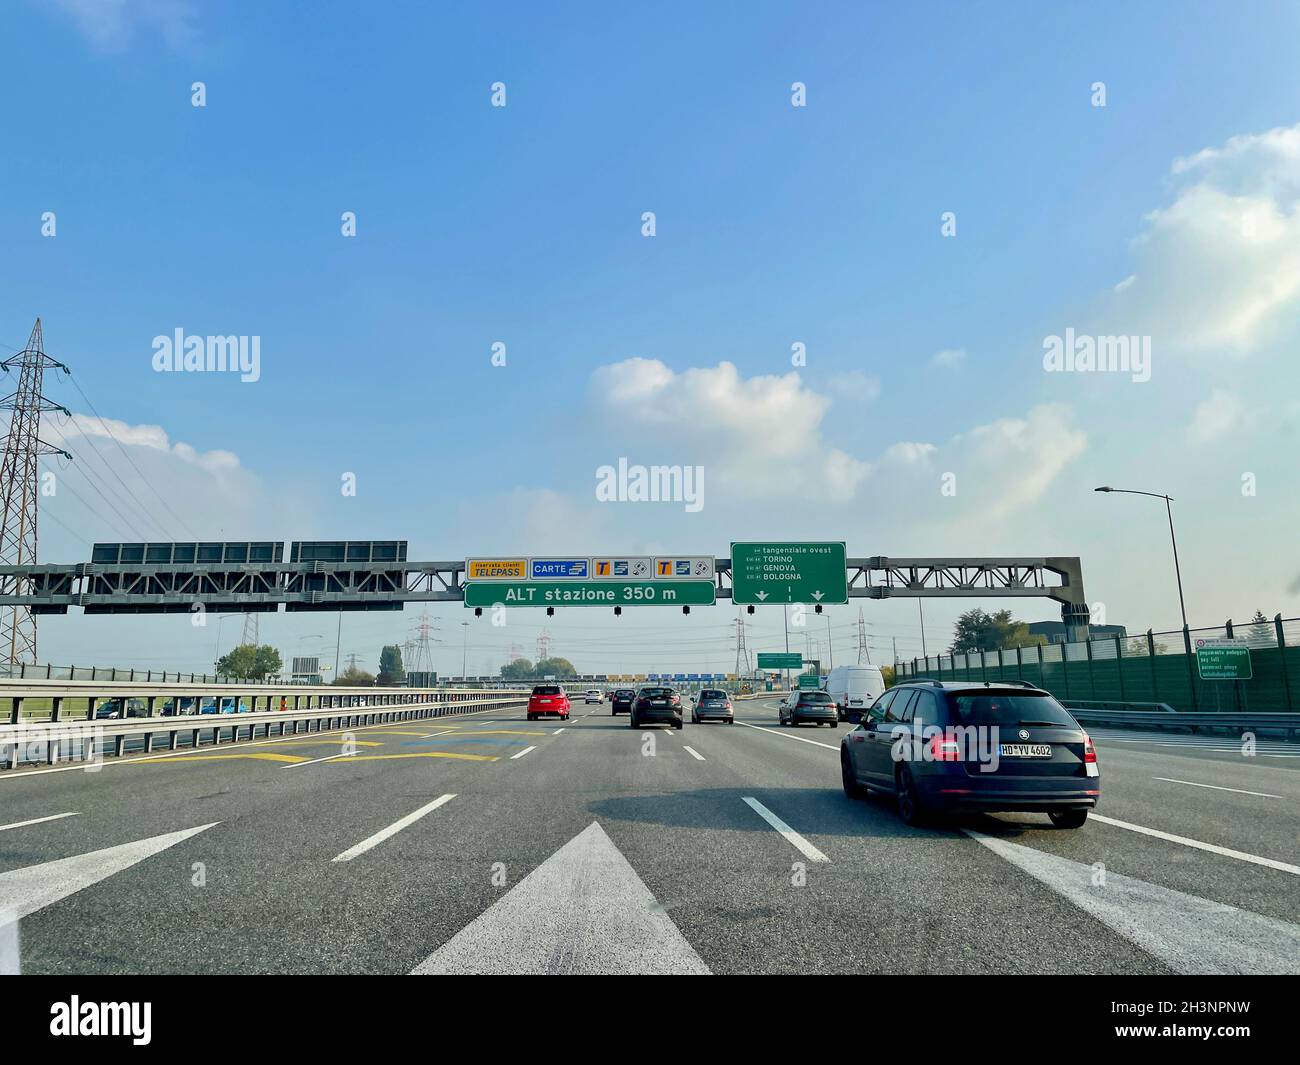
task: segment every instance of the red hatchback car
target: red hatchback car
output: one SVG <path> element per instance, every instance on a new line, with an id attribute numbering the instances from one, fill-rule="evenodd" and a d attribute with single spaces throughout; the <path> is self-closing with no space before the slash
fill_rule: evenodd
<path id="1" fill-rule="evenodd" d="M 533 721 L 543 716 L 556 715 L 567 721 L 570 715 L 570 702 L 562 687 L 552 684 L 534 686 L 529 700 L 527 710 L 527 720 Z"/>

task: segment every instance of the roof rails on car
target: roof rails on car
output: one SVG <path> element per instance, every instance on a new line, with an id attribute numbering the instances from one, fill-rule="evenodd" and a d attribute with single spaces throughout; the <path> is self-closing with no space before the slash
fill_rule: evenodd
<path id="1" fill-rule="evenodd" d="M 909 677 L 900 683 L 908 683 L 929 684 L 936 687 L 944 687 L 943 681 L 928 677 Z"/>

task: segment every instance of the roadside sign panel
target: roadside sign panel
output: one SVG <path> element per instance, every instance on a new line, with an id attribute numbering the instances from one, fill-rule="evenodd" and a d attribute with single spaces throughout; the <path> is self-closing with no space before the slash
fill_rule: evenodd
<path id="1" fill-rule="evenodd" d="M 654 558 L 654 574 L 657 579 L 705 579 L 712 580 L 714 576 L 714 558 L 710 556 L 663 556 Z"/>
<path id="2" fill-rule="evenodd" d="M 798 684 L 798 688 L 802 690 L 815 690 L 820 688 L 821 684 L 821 679 L 818 675 L 810 674 L 802 674 L 797 677 Z"/>
<path id="3" fill-rule="evenodd" d="M 1200 680 L 1250 680 L 1253 676 L 1249 647 L 1245 641 L 1232 639 L 1197 639 L 1194 644 Z"/>
<path id="4" fill-rule="evenodd" d="M 595 557 L 529 556 L 525 557 L 466 558 L 464 604 L 468 607 L 492 606 L 498 604 L 529 606 L 587 605 L 714 605 L 716 598 L 714 559 L 710 556 L 677 556 L 661 559 L 645 556 L 599 556 Z"/>
<path id="5" fill-rule="evenodd" d="M 463 604 L 467 607 L 490 607 L 497 604 L 529 606 L 714 605 L 715 587 L 713 581 L 623 581 L 562 580 L 558 581 L 492 582 L 465 585 Z"/>
<path id="6" fill-rule="evenodd" d="M 759 670 L 774 669 L 801 669 L 803 665 L 802 653 L 798 652 L 782 653 L 771 653 L 759 652 L 757 656 L 758 660 L 758 666 Z"/>
<path id="7" fill-rule="evenodd" d="M 530 566 L 529 579 L 534 581 L 559 579 L 568 580 L 587 579 L 590 575 L 590 560 L 586 558 L 530 558 Z"/>
<path id="8" fill-rule="evenodd" d="M 732 542 L 731 547 L 731 567 L 734 603 L 741 605 L 773 603 L 845 604 L 848 600 L 845 542 Z"/>
<path id="9" fill-rule="evenodd" d="M 506 580 L 526 580 L 528 576 L 528 559 L 520 557 L 514 558 L 466 558 L 465 581 Z"/>
<path id="10" fill-rule="evenodd" d="M 598 557 L 592 559 L 592 576 L 596 579 L 632 579 L 639 580 L 650 579 L 654 574 L 653 561 L 650 557 Z"/>

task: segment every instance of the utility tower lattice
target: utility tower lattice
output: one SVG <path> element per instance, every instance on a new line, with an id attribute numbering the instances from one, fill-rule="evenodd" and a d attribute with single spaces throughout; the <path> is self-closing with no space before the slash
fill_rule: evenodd
<path id="1" fill-rule="evenodd" d="M 433 630 L 427 610 L 423 610 L 420 615 L 419 622 L 415 628 L 418 638 L 414 643 L 414 653 L 410 663 L 405 666 L 407 672 L 433 672 L 431 642 L 436 642 L 436 637 L 430 636 Z"/>
<path id="2" fill-rule="evenodd" d="M 860 607 L 858 622 L 857 640 L 858 642 L 858 665 L 863 663 L 864 657 L 867 664 L 871 664 L 869 649 L 867 644 L 866 625 L 862 609 Z"/>
<path id="3" fill-rule="evenodd" d="M 32 565 L 37 562 L 38 538 L 39 455 L 55 454 L 72 459 L 66 451 L 40 440 L 40 415 L 47 411 L 57 411 L 70 416 L 67 409 L 46 399 L 42 393 L 44 370 L 58 368 L 69 374 L 67 367 L 44 354 L 42 324 L 37 318 L 26 348 L 0 364 L 7 374 L 19 369 L 17 389 L 0 402 L 0 409 L 12 411 L 10 429 L 4 440 L 3 458 L 0 467 L 0 493 L 3 497 L 3 512 L 0 521 L 0 563 L 11 565 Z M 0 653 L 9 664 L 36 662 L 36 622 L 28 607 L 15 606 L 0 613 Z M 21 577 L 0 577 L 0 594 L 22 594 Z"/>
<path id="4" fill-rule="evenodd" d="M 242 645 L 260 646 L 260 622 L 258 613 L 250 613 L 245 615 L 243 624 Z"/>
<path id="5" fill-rule="evenodd" d="M 544 626 L 537 638 L 537 660 L 540 662 L 550 657 L 550 649 L 551 637 L 547 629 Z"/>
<path id="6" fill-rule="evenodd" d="M 746 642 L 745 624 L 743 612 L 736 621 L 737 635 L 736 663 L 735 672 L 737 676 L 748 676 L 752 674 L 752 668 Z M 742 673 L 742 664 L 744 668 Z"/>

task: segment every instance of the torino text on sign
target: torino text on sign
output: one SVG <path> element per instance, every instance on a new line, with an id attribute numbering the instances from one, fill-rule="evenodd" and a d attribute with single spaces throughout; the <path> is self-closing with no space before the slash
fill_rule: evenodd
<path id="1" fill-rule="evenodd" d="M 777 543 L 733 542 L 731 546 L 731 565 L 733 600 L 738 605 L 778 603 L 844 604 L 848 599 L 845 542 L 797 542 Z"/>

